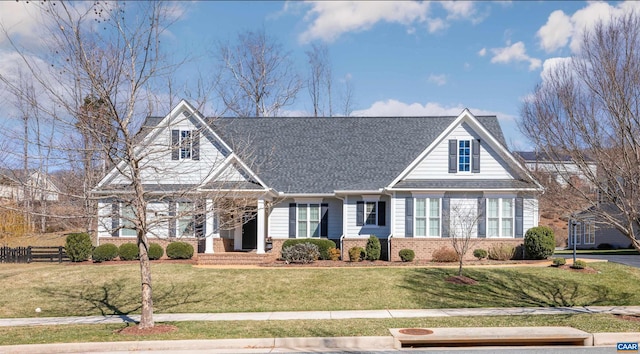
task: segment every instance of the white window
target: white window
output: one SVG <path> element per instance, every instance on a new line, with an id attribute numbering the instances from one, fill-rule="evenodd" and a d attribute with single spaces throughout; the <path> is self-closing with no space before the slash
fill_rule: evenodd
<path id="1" fill-rule="evenodd" d="M 470 140 L 460 140 L 458 143 L 458 172 L 469 172 L 471 164 L 471 144 Z"/>
<path id="2" fill-rule="evenodd" d="M 377 225 L 377 202 L 365 202 L 364 207 L 365 205 L 364 225 Z"/>
<path id="3" fill-rule="evenodd" d="M 595 244 L 595 223 L 593 220 L 589 220 L 585 222 L 584 237 L 584 244 Z"/>
<path id="4" fill-rule="evenodd" d="M 191 131 L 189 130 L 181 130 L 180 133 L 179 138 L 180 138 L 179 142 L 180 150 L 180 159 L 191 159 L 192 155 L 192 146 Z"/>
<path id="5" fill-rule="evenodd" d="M 194 216 L 194 203 L 190 202 L 179 202 L 177 205 L 177 224 L 176 237 L 193 237 L 195 229 Z"/>
<path id="6" fill-rule="evenodd" d="M 121 216 L 120 223 L 121 227 L 120 234 L 122 236 L 137 236 L 137 234 L 134 221 L 135 215 L 134 211 L 132 206 L 122 203 L 120 204 Z"/>
<path id="7" fill-rule="evenodd" d="M 415 220 L 415 236 L 427 236 L 436 237 L 440 236 L 440 222 L 441 218 L 440 209 L 440 198 L 415 198 L 415 210 L 414 214 Z"/>
<path id="8" fill-rule="evenodd" d="M 310 237 L 319 238 L 321 234 L 321 204 L 297 204 L 297 226 L 298 224 L 297 233 L 297 238 L 306 238 Z"/>
<path id="9" fill-rule="evenodd" d="M 514 200 L 511 198 L 487 198 L 487 237 L 514 237 Z"/>

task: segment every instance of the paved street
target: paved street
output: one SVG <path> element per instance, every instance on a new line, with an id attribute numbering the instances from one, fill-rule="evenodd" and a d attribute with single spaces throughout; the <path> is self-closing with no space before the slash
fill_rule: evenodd
<path id="1" fill-rule="evenodd" d="M 581 254 L 577 254 L 577 258 L 588 259 L 604 259 L 608 261 L 622 264 L 638 268 L 640 268 L 640 254 L 636 255 L 597 255 Z M 563 254 L 561 256 L 567 259 L 572 259 L 573 255 L 571 254 Z"/>

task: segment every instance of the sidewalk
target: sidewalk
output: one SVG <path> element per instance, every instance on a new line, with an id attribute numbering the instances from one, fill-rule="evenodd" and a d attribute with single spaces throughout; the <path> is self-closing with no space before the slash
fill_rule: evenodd
<path id="1" fill-rule="evenodd" d="M 483 316 L 580 314 L 584 313 L 601 314 L 640 315 L 640 306 L 588 306 L 584 307 L 561 307 L 551 308 L 529 307 L 499 308 L 466 308 L 444 309 L 415 309 L 320 311 L 272 312 L 205 313 L 154 314 L 154 321 L 159 322 L 204 321 L 257 321 L 280 320 L 319 320 L 342 319 L 382 319 L 428 317 Z M 139 321 L 140 315 L 107 315 L 105 316 L 64 317 L 14 318 L 8 318 L 0 319 L 0 327 L 13 326 L 88 324 L 122 323 Z"/>

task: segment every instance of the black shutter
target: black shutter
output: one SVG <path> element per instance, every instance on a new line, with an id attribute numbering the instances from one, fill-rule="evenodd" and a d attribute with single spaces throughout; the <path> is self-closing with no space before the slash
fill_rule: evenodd
<path id="1" fill-rule="evenodd" d="M 357 206 L 356 211 L 356 226 L 363 226 L 364 224 L 364 202 L 362 201 L 358 201 L 356 205 Z"/>
<path id="2" fill-rule="evenodd" d="M 191 132 L 192 140 L 192 159 L 195 160 L 199 160 L 200 158 L 200 134 L 198 130 L 194 130 Z"/>
<path id="3" fill-rule="evenodd" d="M 405 237 L 413 237 L 413 199 L 412 197 L 409 197 L 405 198 Z"/>
<path id="4" fill-rule="evenodd" d="M 174 160 L 178 160 L 180 151 L 179 146 L 179 137 L 180 131 L 178 130 L 171 130 L 171 159 Z"/>
<path id="5" fill-rule="evenodd" d="M 378 204 L 378 225 L 381 226 L 386 226 L 386 202 L 384 201 L 379 201 Z"/>
<path id="6" fill-rule="evenodd" d="M 450 198 L 442 198 L 442 237 L 447 239 L 450 235 Z"/>
<path id="7" fill-rule="evenodd" d="M 328 210 L 329 208 L 327 203 L 323 203 L 322 205 L 321 203 L 321 232 L 320 236 L 323 237 L 328 237 Z"/>
<path id="8" fill-rule="evenodd" d="M 523 198 L 515 198 L 515 238 L 523 238 Z"/>
<path id="9" fill-rule="evenodd" d="M 169 204 L 169 237 L 171 238 L 175 238 L 176 236 L 176 202 L 174 201 L 170 201 Z"/>
<path id="10" fill-rule="evenodd" d="M 296 215 L 297 207 L 296 203 L 290 203 L 289 206 L 289 238 L 296 238 L 296 224 L 297 226 L 296 219 Z"/>
<path id="11" fill-rule="evenodd" d="M 480 173 L 480 141 L 479 139 L 476 139 L 472 140 L 472 173 Z"/>
<path id="12" fill-rule="evenodd" d="M 481 197 L 478 198 L 477 211 L 477 238 L 486 238 L 486 220 L 485 216 L 486 210 L 486 198 Z"/>
<path id="13" fill-rule="evenodd" d="M 456 173 L 457 171 L 457 140 L 453 139 L 454 140 L 449 140 L 449 173 Z"/>
<path id="14" fill-rule="evenodd" d="M 120 214 L 119 207 L 119 203 L 117 200 L 112 202 L 111 224 L 111 235 L 114 237 L 119 237 L 119 224 Z"/>

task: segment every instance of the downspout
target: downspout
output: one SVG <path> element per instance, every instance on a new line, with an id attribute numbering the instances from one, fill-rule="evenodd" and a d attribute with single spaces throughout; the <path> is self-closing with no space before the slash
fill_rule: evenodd
<path id="1" fill-rule="evenodd" d="M 340 238 L 340 253 L 341 261 L 344 261 L 343 254 L 343 240 L 345 236 L 343 233 Z"/>
<path id="2" fill-rule="evenodd" d="M 393 235 L 391 233 L 387 238 L 387 242 L 388 254 L 387 252 L 388 257 L 387 261 L 389 261 L 390 262 L 392 257 L 391 252 L 391 240 L 393 237 Z"/>

